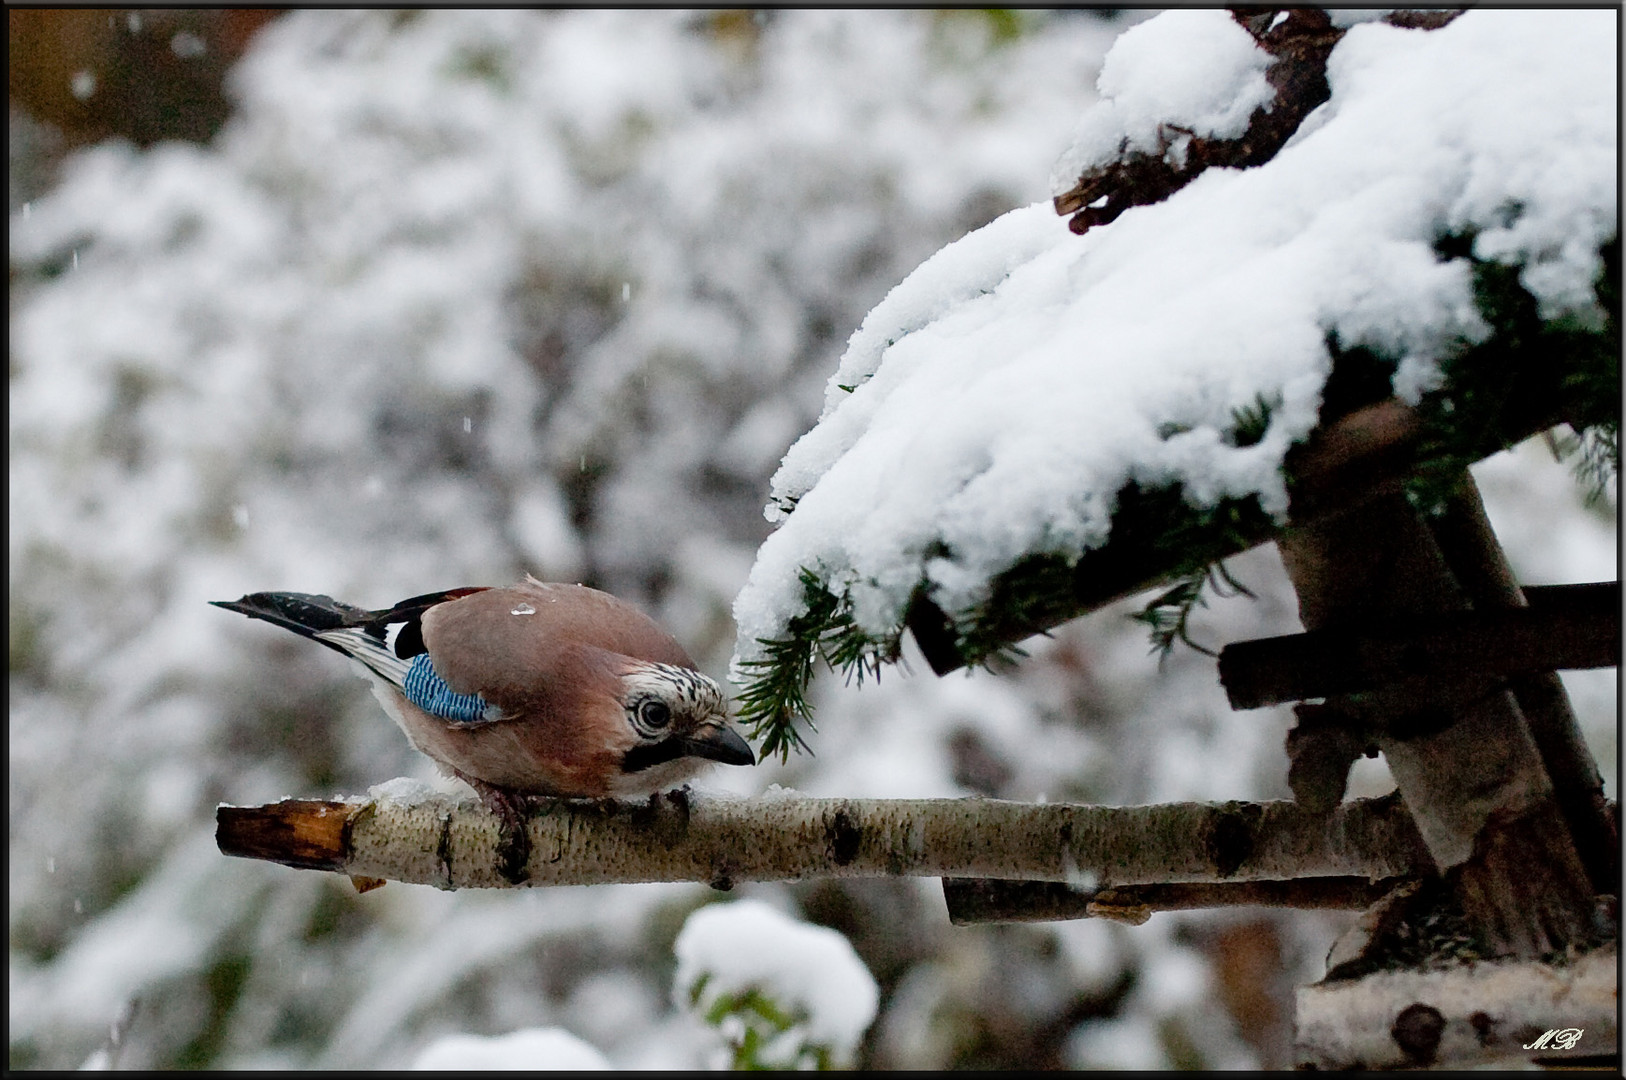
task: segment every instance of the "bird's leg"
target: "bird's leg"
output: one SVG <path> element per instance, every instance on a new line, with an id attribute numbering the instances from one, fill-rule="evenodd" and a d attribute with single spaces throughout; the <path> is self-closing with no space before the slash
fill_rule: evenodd
<path id="1" fill-rule="evenodd" d="M 459 774 L 479 795 L 484 806 L 499 818 L 499 871 L 504 879 L 515 885 L 521 884 L 529 878 L 530 840 L 527 824 L 533 804 L 530 796 L 495 787 L 470 777 Z"/>

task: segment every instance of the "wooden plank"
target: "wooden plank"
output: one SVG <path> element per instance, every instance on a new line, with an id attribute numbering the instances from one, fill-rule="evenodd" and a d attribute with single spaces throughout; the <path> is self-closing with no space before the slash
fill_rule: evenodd
<path id="1" fill-rule="evenodd" d="M 1233 709 L 1250 709 L 1286 702 L 1416 684 L 1420 694 L 1425 684 L 1498 681 L 1535 672 L 1617 666 L 1621 648 L 1620 625 L 1621 590 L 1618 581 L 1546 588 L 1536 605 L 1409 618 L 1400 626 L 1340 626 L 1298 634 L 1232 643 L 1221 651 L 1217 670 Z"/>
<path id="2" fill-rule="evenodd" d="M 981 879 L 943 878 L 943 891 L 950 919 L 954 925 L 1068 920 L 1095 917 L 1139 925 L 1154 912 L 1240 906 L 1262 906 L 1288 908 L 1362 910 L 1400 885 L 1400 878 L 1371 879 L 1367 877 L 1335 876 L 1241 882 L 1159 883 L 1132 886 L 1081 888 L 1064 883 Z"/>

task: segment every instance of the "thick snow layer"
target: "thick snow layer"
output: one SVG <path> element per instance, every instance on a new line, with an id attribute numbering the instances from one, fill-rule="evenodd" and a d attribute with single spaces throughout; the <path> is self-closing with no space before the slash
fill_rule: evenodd
<path id="1" fill-rule="evenodd" d="M 878 639 L 897 633 L 911 592 L 924 580 L 943 609 L 963 616 L 983 597 L 988 580 L 1027 553 L 1081 554 L 1109 538 L 1114 495 L 1125 483 L 1180 484 L 1196 506 L 1256 493 L 1269 513 L 1286 511 L 1281 458 L 1313 428 L 1328 366 L 1327 336 L 1398 358 L 1397 391 L 1410 399 L 1438 382 L 1438 359 L 1457 342 L 1480 340 L 1488 330 L 1473 307 L 1468 261 L 1440 261 L 1431 245 L 1443 234 L 1477 229 L 1476 256 L 1523 265 L 1521 279 L 1547 314 L 1596 315 L 1597 247 L 1617 229 L 1615 15 L 1613 11 L 1472 11 L 1437 32 L 1356 24 L 1332 52 L 1328 72 L 1332 95 L 1273 162 L 1250 170 L 1211 169 L 1172 197 L 1077 238 L 1046 202 L 1016 210 L 935 254 L 869 314 L 832 377 L 821 421 L 792 446 L 773 482 L 769 515 L 783 522 L 762 547 L 737 604 L 736 678 L 803 608 L 799 568 L 808 568 L 851 597 L 858 626 Z M 1124 34 L 1105 63 L 1122 91 L 1179 76 L 1188 54 L 1168 50 L 1207 13 L 1168 13 Z M 1224 440 L 1234 412 L 1262 398 L 1277 403 L 1265 438 L 1241 449 Z M 1186 120 L 1217 103 L 1183 92 L 1162 103 Z M 1234 98 L 1246 65 L 1235 58 L 1212 69 Z"/>
<path id="2" fill-rule="evenodd" d="M 829 1048 L 836 1061 L 849 1060 L 860 1038 L 875 1018 L 878 1001 L 877 984 L 846 938 L 834 930 L 801 922 L 760 901 L 749 900 L 704 906 L 690 915 L 673 946 L 678 962 L 673 995 L 686 1007 L 692 986 L 704 976 L 708 976 L 695 1011 L 703 1015 L 721 995 L 740 995 L 753 988 L 767 995 L 785 1012 L 806 1015 L 804 1043 Z"/>

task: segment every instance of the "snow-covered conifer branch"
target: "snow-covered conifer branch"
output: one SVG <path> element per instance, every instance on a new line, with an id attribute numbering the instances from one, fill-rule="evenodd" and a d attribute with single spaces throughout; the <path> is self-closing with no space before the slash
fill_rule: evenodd
<path id="1" fill-rule="evenodd" d="M 1616 115 L 1607 105 L 1616 76 L 1613 15 L 1584 12 L 1440 12 L 1361 18 L 1306 9 L 1166 12 L 1125 32 L 1105 61 L 1099 102 L 1082 117 L 1074 147 L 1062 163 L 1062 206 L 1099 226 L 1073 236 L 1048 202 L 1012 212 L 934 254 L 869 313 L 831 377 L 821 420 L 790 449 L 772 483 L 769 518 L 778 521 L 734 607 L 738 631 L 732 675 L 769 736 L 789 724 L 818 656 L 895 657 L 907 629 L 938 672 L 1008 656 L 1020 640 L 1132 592 L 1203 575 L 1220 559 L 1345 506 L 1372 481 L 1403 485 L 1417 506 L 1437 508 L 1467 465 L 1561 423 L 1585 435 L 1588 484 L 1610 475 L 1619 419 L 1619 262 Z M 1313 483 L 1308 465 L 1330 445 L 1348 452 L 1330 483 Z M 1256 430 L 1244 431 L 1236 416 L 1268 401 Z"/>

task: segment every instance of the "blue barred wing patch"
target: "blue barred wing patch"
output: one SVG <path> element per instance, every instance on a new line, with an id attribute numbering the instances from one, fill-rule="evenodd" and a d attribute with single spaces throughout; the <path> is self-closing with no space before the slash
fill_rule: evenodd
<path id="1" fill-rule="evenodd" d="M 414 705 L 433 715 L 454 723 L 471 724 L 498 720 L 498 709 L 487 704 L 478 694 L 461 694 L 454 692 L 434 670 L 427 653 L 419 653 L 412 661 L 402 685 L 406 697 Z"/>

